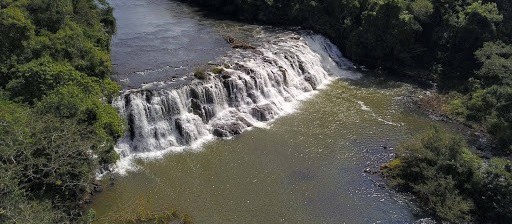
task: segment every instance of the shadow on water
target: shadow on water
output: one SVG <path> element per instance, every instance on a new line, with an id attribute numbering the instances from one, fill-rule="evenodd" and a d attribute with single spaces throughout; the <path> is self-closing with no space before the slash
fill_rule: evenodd
<path id="1" fill-rule="evenodd" d="M 348 82 L 352 85 L 362 88 L 373 88 L 386 90 L 395 89 L 404 87 L 404 85 L 409 85 L 422 90 L 430 90 L 435 87 L 432 82 L 424 80 L 416 79 L 412 79 L 406 78 L 396 75 L 384 72 L 372 71 L 364 71 L 356 68 L 354 72 L 359 72 L 364 74 L 363 78 L 356 80 L 349 80 Z"/>

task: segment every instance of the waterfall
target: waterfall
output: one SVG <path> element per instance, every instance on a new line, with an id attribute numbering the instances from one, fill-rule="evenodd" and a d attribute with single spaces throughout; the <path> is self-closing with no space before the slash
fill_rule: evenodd
<path id="1" fill-rule="evenodd" d="M 345 59 L 335 45 L 322 36 L 303 32 L 290 32 L 275 34 L 266 34 L 259 39 L 265 40 L 255 49 L 235 49 L 226 56 L 220 59 L 223 68 L 221 74 L 208 73 L 208 78 L 203 80 L 196 79 L 177 87 L 161 88 L 144 88 L 127 90 L 115 100 L 114 105 L 127 122 L 129 129 L 125 137 L 115 147 L 122 157 L 165 151 L 179 151 L 186 147 L 216 137 L 226 138 L 237 135 L 251 127 L 259 127 L 278 117 L 292 112 L 298 102 L 307 98 L 337 77 L 356 78 L 357 74 L 349 70 L 353 65 Z"/>

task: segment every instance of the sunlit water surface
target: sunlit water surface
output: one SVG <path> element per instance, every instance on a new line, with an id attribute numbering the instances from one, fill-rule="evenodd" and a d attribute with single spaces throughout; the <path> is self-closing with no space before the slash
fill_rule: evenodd
<path id="1" fill-rule="evenodd" d="M 161 159 L 136 162 L 140 167 L 139 171 L 117 178 L 114 185 L 106 187 L 105 191 L 96 197 L 93 207 L 100 219 L 115 215 L 128 214 L 138 209 L 136 205 L 142 200 L 150 210 L 175 209 L 190 214 L 197 223 L 407 223 L 415 221 L 410 206 L 392 192 L 381 187 L 379 176 L 363 172 L 367 167 L 376 172 L 380 164 L 391 158 L 396 144 L 436 123 L 425 116 L 415 112 L 409 99 L 418 91 L 405 84 L 379 81 L 368 78 L 353 82 L 336 81 L 310 100 L 303 103 L 295 114 L 281 118 L 271 124 L 268 129 L 253 129 L 233 139 L 214 141 L 199 149 L 177 154 L 170 154 Z"/>

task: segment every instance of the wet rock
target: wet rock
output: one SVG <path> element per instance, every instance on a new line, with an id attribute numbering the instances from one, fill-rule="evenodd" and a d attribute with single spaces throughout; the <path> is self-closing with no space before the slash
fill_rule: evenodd
<path id="1" fill-rule="evenodd" d="M 223 124 L 217 124 L 214 128 L 213 134 L 218 137 L 229 137 L 241 134 L 246 127 L 248 127 L 243 124 L 238 122 L 231 122 L 233 123 Z"/>
<path id="2" fill-rule="evenodd" d="M 260 121 L 268 121 L 274 118 L 275 116 L 274 112 L 271 106 L 272 105 L 266 104 L 264 105 L 259 105 L 251 109 L 251 115 L 256 119 Z"/>
<path id="3" fill-rule="evenodd" d="M 200 94 L 198 90 L 195 89 L 197 88 L 191 88 L 190 90 L 191 98 L 196 99 L 200 99 Z"/>
<path id="4" fill-rule="evenodd" d="M 308 74 L 309 75 L 305 75 L 304 78 L 304 80 L 310 84 L 313 89 L 317 89 L 318 87 L 317 81 L 316 80 L 313 76 Z"/>
<path id="5" fill-rule="evenodd" d="M 382 164 L 380 167 L 380 169 L 381 171 L 389 169 L 390 167 L 388 163 L 384 163 L 386 164 Z"/>
<path id="6" fill-rule="evenodd" d="M 130 140 L 134 140 L 136 136 L 135 123 L 136 125 L 136 118 L 134 114 L 133 113 L 129 113 L 127 117 L 128 117 L 128 131 L 130 138 Z"/>
<path id="7" fill-rule="evenodd" d="M 201 102 L 199 100 L 192 98 L 191 100 L 191 104 L 192 112 L 205 120 L 204 111 L 203 113 Z"/>
<path id="8" fill-rule="evenodd" d="M 103 187 L 102 186 L 99 182 L 95 182 L 94 184 L 93 182 L 93 191 L 97 193 L 101 192 L 103 191 Z"/>
<path id="9" fill-rule="evenodd" d="M 203 107 L 204 117 L 203 119 L 205 122 L 206 123 L 210 121 L 215 115 L 215 113 L 214 106 L 210 105 L 206 105 L 204 106 Z"/>
<path id="10" fill-rule="evenodd" d="M 279 70 L 283 77 L 283 82 L 285 86 L 289 86 L 288 76 L 287 78 L 288 73 L 287 73 L 286 69 L 280 66 L 279 69 Z"/>
<path id="11" fill-rule="evenodd" d="M 82 199 L 81 204 L 88 204 L 92 203 L 92 198 L 93 200 L 92 194 L 88 193 L 84 194 L 84 195 Z"/>
<path id="12" fill-rule="evenodd" d="M 227 43 L 231 45 L 232 48 L 239 49 L 256 49 L 256 47 L 250 45 L 242 41 L 231 36 L 223 36 Z"/>
<path id="13" fill-rule="evenodd" d="M 215 102 L 215 94 L 212 89 L 206 88 L 205 91 L 205 103 L 210 104 L 216 103 Z"/>
<path id="14" fill-rule="evenodd" d="M 153 92 L 151 91 L 146 91 L 144 95 L 145 95 L 145 99 L 148 104 L 151 104 L 151 101 L 153 97 Z"/>
<path id="15" fill-rule="evenodd" d="M 237 120 L 243 124 L 247 127 L 252 127 L 253 125 L 251 122 L 244 117 L 243 116 L 239 116 L 238 118 L 237 116 Z"/>
<path id="16" fill-rule="evenodd" d="M 94 186 L 101 186 L 102 185 L 98 180 L 94 180 L 91 184 Z"/>
<path id="17" fill-rule="evenodd" d="M 221 76 L 222 79 L 226 80 L 231 78 L 231 75 L 229 74 L 223 73 Z"/>
<path id="18" fill-rule="evenodd" d="M 247 95 L 248 98 L 251 99 L 252 102 L 255 103 L 258 101 L 258 96 L 256 92 L 254 91 L 250 91 L 252 92 L 248 92 Z"/>
<path id="19" fill-rule="evenodd" d="M 176 130 L 181 138 L 180 139 L 180 143 L 184 145 L 189 145 L 192 141 L 192 137 L 189 132 L 185 129 L 183 122 L 181 119 L 176 119 L 175 122 L 175 126 Z"/>
<path id="20" fill-rule="evenodd" d="M 219 128 L 215 128 L 213 131 L 213 135 L 217 137 L 224 138 L 231 137 L 229 133 L 229 132 L 226 131 Z"/>

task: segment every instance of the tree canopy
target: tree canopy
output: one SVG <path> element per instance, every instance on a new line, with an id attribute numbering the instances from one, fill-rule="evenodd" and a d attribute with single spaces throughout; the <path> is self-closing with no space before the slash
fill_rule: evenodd
<path id="1" fill-rule="evenodd" d="M 0 75 L 0 178 L 0 223 L 59 223 L 78 222 L 83 219 L 79 206 L 84 195 L 91 191 L 90 183 L 98 169 L 115 162 L 118 157 L 113 148 L 116 141 L 124 132 L 124 123 L 110 103 L 119 91 L 119 86 L 109 79 L 111 73 L 110 42 L 115 26 L 111 8 L 104 1 L 86 0 L 0 0 Z"/>

